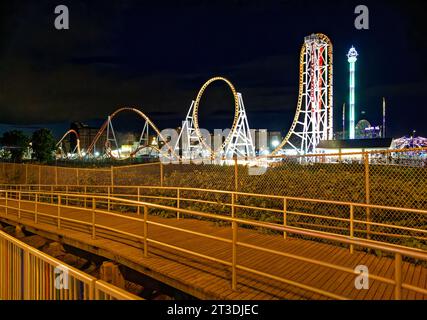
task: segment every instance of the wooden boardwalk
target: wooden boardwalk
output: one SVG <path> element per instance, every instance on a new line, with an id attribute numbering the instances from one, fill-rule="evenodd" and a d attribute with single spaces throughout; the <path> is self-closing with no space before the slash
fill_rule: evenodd
<path id="1" fill-rule="evenodd" d="M 69 222 L 61 221 L 61 229 L 57 229 L 57 206 L 48 204 L 38 204 L 38 211 L 53 218 L 38 216 L 38 223 L 34 222 L 34 214 L 22 212 L 18 220 L 18 210 L 9 208 L 6 216 L 5 208 L 0 208 L 0 220 L 7 223 L 24 226 L 28 230 L 114 260 L 160 281 L 201 299 L 327 299 L 325 296 L 240 270 L 237 271 L 237 291 L 231 289 L 231 268 L 224 265 L 158 245 L 149 244 L 148 257 L 144 258 L 142 242 L 113 232 L 99 229 L 95 241 L 91 236 L 91 227 Z M 394 299 L 394 286 L 370 279 L 369 290 L 357 290 L 354 285 L 355 275 L 308 263 L 239 246 L 237 258 L 238 264 L 285 278 L 292 281 L 322 289 L 352 299 Z M 240 228 L 238 232 L 238 241 L 298 255 L 353 269 L 359 265 L 367 265 L 370 273 L 393 279 L 394 271 L 393 259 L 357 251 L 351 254 L 347 248 L 294 238 L 285 239 L 281 236 L 264 234 L 257 231 Z M 216 240 L 204 238 L 150 224 L 148 231 L 148 238 L 220 259 L 231 261 L 231 245 Z M 164 218 L 149 215 L 149 220 L 156 222 L 203 233 L 231 239 L 231 228 L 218 226 L 210 222 L 187 218 L 182 219 Z M 423 288 L 427 288 L 427 267 L 403 262 L 402 273 L 403 282 Z M 97 223 L 143 236 L 143 228 L 141 223 L 120 218 L 97 214 Z M 77 207 L 61 208 L 61 216 L 91 223 L 92 214 Z M 427 299 L 425 295 L 402 289 L 402 299 Z M 21 203 L 21 209 L 35 210 L 35 203 Z M 8 200 L 10 206 L 18 207 L 18 201 Z M 4 198 L 0 204 L 5 205 Z"/>

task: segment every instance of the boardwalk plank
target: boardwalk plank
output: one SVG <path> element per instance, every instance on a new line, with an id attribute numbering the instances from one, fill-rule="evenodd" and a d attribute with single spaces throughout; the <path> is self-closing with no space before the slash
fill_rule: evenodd
<path id="1" fill-rule="evenodd" d="M 75 242 L 77 246 L 92 246 L 101 250 L 101 254 L 111 253 L 118 261 L 147 274 L 198 297 L 212 299 L 327 299 L 324 296 L 270 279 L 241 271 L 237 273 L 238 284 L 236 292 L 231 289 L 231 268 L 208 260 L 150 243 L 148 259 L 143 256 L 143 241 L 110 231 L 98 229 L 96 240 L 91 238 L 91 227 L 65 221 L 61 221 L 62 230 L 57 230 L 57 206 L 43 203 L 38 205 L 38 210 L 46 213 L 50 217 L 39 217 L 39 222 L 34 224 L 34 214 L 21 212 L 21 220 L 16 209 L 8 209 L 9 213 L 6 217 L 4 208 L 0 208 L 0 217 L 3 221 L 16 222 L 42 231 L 60 235 Z M 312 286 L 355 299 L 389 299 L 393 297 L 393 286 L 373 282 L 369 291 L 359 291 L 354 288 L 355 275 L 281 256 L 241 247 L 238 247 L 238 264 Z M 348 248 L 291 237 L 283 239 L 282 235 L 265 234 L 240 227 L 238 231 L 238 241 L 314 259 L 354 269 L 357 264 L 366 264 L 371 272 L 391 278 L 394 271 L 392 260 L 359 251 L 350 254 Z M 220 259 L 231 261 L 231 244 L 200 237 L 154 225 L 149 225 L 149 238 Z M 150 215 L 149 220 L 168 225 L 215 236 L 231 239 L 231 227 L 218 226 L 213 223 L 187 217 L 179 220 L 173 218 L 169 219 Z M 126 216 L 137 217 L 136 213 L 120 213 L 121 217 L 112 217 L 105 214 L 97 214 L 95 223 L 143 236 L 143 222 L 126 220 Z M 426 285 L 427 269 L 419 265 L 415 266 L 404 261 L 402 270 L 405 282 L 422 287 Z M 92 222 L 92 212 L 76 207 L 61 208 L 61 216 L 87 222 Z M 417 299 L 427 299 L 424 295 L 404 291 L 404 298 Z M 23 202 L 22 209 L 35 210 L 34 203 Z M 9 203 L 17 207 L 17 202 L 9 199 Z M 0 205 L 5 202 L 1 199 Z"/>

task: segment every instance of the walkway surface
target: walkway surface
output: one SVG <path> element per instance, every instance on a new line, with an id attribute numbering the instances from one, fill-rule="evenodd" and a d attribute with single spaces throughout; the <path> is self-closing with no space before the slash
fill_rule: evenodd
<path id="1" fill-rule="evenodd" d="M 100 255 L 118 262 L 196 297 L 203 299 L 327 299 L 327 297 L 284 283 L 240 270 L 237 271 L 237 291 L 231 289 L 231 268 L 224 265 L 155 244 L 148 244 L 148 258 L 143 256 L 143 244 L 134 238 L 121 235 L 111 231 L 98 229 L 94 241 L 90 226 L 62 221 L 60 230 L 57 226 L 57 207 L 49 204 L 38 204 L 38 212 L 50 215 L 46 217 L 39 216 L 36 224 L 34 214 L 21 211 L 21 219 L 18 218 L 18 210 L 9 208 L 6 216 L 5 207 L 0 208 L 0 221 L 11 224 L 24 226 L 27 230 Z M 354 285 L 355 275 L 297 260 L 242 247 L 238 247 L 237 262 L 241 265 L 334 293 L 352 299 L 393 299 L 394 287 L 371 279 L 368 290 L 357 290 Z M 238 241 L 314 259 L 353 269 L 359 265 L 366 265 L 371 273 L 393 279 L 394 271 L 393 259 L 359 251 L 350 254 L 348 248 L 295 238 L 284 239 L 279 235 L 271 235 L 252 230 L 239 228 Z M 165 228 L 157 225 L 149 225 L 147 238 L 231 262 L 231 244 Z M 187 218 L 182 219 L 164 218 L 149 215 L 149 221 L 231 239 L 231 228 L 217 225 L 211 222 Z M 105 215 L 97 214 L 96 223 L 143 236 L 143 223 Z M 404 282 L 423 288 L 427 288 L 427 267 L 404 262 L 402 272 Z M 61 217 L 74 219 L 85 222 L 92 223 L 91 211 L 85 211 L 78 207 L 61 207 Z M 427 296 L 403 289 L 402 299 L 427 299 Z M 21 203 L 21 209 L 35 211 L 35 203 Z M 8 205 L 18 208 L 18 202 L 8 199 Z M 6 204 L 3 198 L 0 205 Z"/>

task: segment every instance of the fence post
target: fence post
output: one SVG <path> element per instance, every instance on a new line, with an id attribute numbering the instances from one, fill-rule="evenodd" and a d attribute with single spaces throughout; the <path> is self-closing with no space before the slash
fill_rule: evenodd
<path id="1" fill-rule="evenodd" d="M 147 235 L 148 230 L 147 226 L 148 212 L 148 208 L 145 204 L 144 206 L 144 224 L 143 228 L 144 236 L 144 257 L 146 257 L 148 256 L 148 252 Z"/>
<path id="2" fill-rule="evenodd" d="M 402 274 L 401 276 L 402 268 L 402 256 L 400 253 L 396 253 L 395 256 L 395 298 L 396 300 L 400 300 L 401 299 L 402 283 Z"/>
<path id="3" fill-rule="evenodd" d="M 137 190 L 137 201 L 140 202 L 140 188 L 138 185 Z M 140 215 L 140 206 L 138 203 L 137 208 L 137 215 Z"/>
<path id="4" fill-rule="evenodd" d="M 366 195 L 365 202 L 366 204 L 370 204 L 370 180 L 369 159 L 369 155 L 366 151 L 366 153 L 364 153 L 364 157 L 365 177 L 365 197 Z M 366 209 L 366 218 L 367 224 L 366 228 L 367 232 L 367 239 L 370 239 L 370 224 L 369 224 L 371 220 L 370 213 L 370 209 L 368 206 Z"/>
<path id="5" fill-rule="evenodd" d="M 95 213 L 96 207 L 96 201 L 94 196 L 92 199 L 92 239 L 96 239 L 96 232 L 95 225 L 95 221 L 96 211 Z M 85 196 L 85 200 L 86 202 L 86 198 Z"/>
<path id="6" fill-rule="evenodd" d="M 350 238 L 352 239 L 354 236 L 354 205 L 351 204 L 350 207 Z M 354 252 L 354 248 L 353 244 L 350 244 L 350 253 L 352 254 Z"/>
<path id="7" fill-rule="evenodd" d="M 58 225 L 58 229 L 62 228 L 61 227 L 61 195 L 58 195 L 58 209 L 57 207 L 58 211 L 57 213 L 58 217 L 58 222 L 57 220 Z"/>
<path id="8" fill-rule="evenodd" d="M 283 226 L 286 227 L 287 225 L 287 198 L 283 198 Z M 287 234 L 285 230 L 283 233 L 284 240 L 285 239 L 287 238 Z"/>
<path id="9" fill-rule="evenodd" d="M 5 215 L 9 214 L 8 213 L 8 192 L 6 189 L 5 194 Z"/>
<path id="10" fill-rule="evenodd" d="M 28 182 L 28 165 L 26 162 L 25 167 L 25 183 L 27 186 Z"/>
<path id="11" fill-rule="evenodd" d="M 162 161 L 159 162 L 160 166 L 160 186 L 163 187 L 164 183 L 164 170 Z"/>
<path id="12" fill-rule="evenodd" d="M 58 185 L 58 168 L 59 167 L 55 166 L 55 185 Z"/>
<path id="13" fill-rule="evenodd" d="M 114 167 L 112 166 L 110 166 L 110 185 L 113 186 L 114 186 Z"/>
<path id="14" fill-rule="evenodd" d="M 234 191 L 238 192 L 238 165 L 237 156 L 234 156 L 234 177 L 235 189 Z"/>
<path id="15" fill-rule="evenodd" d="M 38 169 L 38 182 L 39 190 L 40 192 L 41 180 L 41 167 L 39 164 Z"/>
<path id="16" fill-rule="evenodd" d="M 237 277 L 236 273 L 237 255 L 237 222 L 233 221 L 232 222 L 232 290 L 236 290 L 237 286 Z"/>

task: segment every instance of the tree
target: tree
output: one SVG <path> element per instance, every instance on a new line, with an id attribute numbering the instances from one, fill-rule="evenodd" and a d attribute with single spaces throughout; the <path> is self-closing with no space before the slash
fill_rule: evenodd
<path id="1" fill-rule="evenodd" d="M 28 147 L 29 142 L 29 138 L 21 131 L 17 130 L 13 130 L 4 133 L 1 139 L 2 146 L 10 153 L 12 160 L 18 162 L 22 161 L 23 156 Z"/>
<path id="2" fill-rule="evenodd" d="M 40 162 L 46 162 L 53 158 L 53 153 L 55 149 L 56 143 L 51 131 L 45 127 L 34 132 L 32 136 L 32 148 L 33 152 L 32 157 Z"/>

